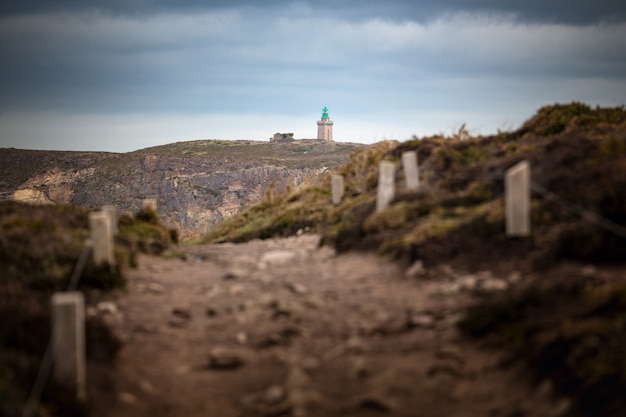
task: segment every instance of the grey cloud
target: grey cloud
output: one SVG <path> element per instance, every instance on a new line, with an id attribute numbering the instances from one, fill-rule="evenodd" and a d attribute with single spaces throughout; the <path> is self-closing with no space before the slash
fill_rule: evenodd
<path id="1" fill-rule="evenodd" d="M 239 13 L 220 12 L 195 15 L 158 15 L 142 18 L 83 13 L 6 18 L 0 28 L 0 50 L 5 58 L 0 70 L 0 78 L 10 81 L 0 84 L 0 109 L 50 109 L 86 112 L 173 111 L 255 111 L 263 102 L 276 101 L 295 112 L 304 108 L 302 95 L 321 90 L 325 96 L 352 97 L 357 108 L 369 97 L 391 100 L 410 100 L 410 95 L 424 91 L 435 81 L 447 78 L 473 78 L 515 79 L 580 77 L 624 79 L 626 64 L 626 25 L 575 27 L 560 25 L 518 25 L 516 21 L 459 15 L 422 25 L 412 22 L 402 24 L 375 19 L 364 22 L 351 22 L 338 19 L 318 20 L 316 13 L 299 15 L 296 9 L 293 16 L 276 16 L 270 11 Z"/>
<path id="2" fill-rule="evenodd" d="M 182 13 L 220 9 L 236 9 L 242 7 L 273 9 L 278 12 L 291 5 L 302 5 L 316 11 L 320 16 L 340 15 L 345 18 L 358 19 L 370 18 L 374 16 L 400 20 L 408 19 L 423 22 L 433 19 L 444 13 L 473 12 L 514 14 L 520 21 L 541 22 L 552 22 L 572 24 L 591 24 L 604 21 L 626 21 L 626 8 L 622 0 L 582 0 L 573 2 L 572 0 L 442 0 L 435 2 L 428 0 L 398 0 L 392 1 L 364 0 L 311 0 L 302 2 L 287 0 L 209 0 L 180 0 L 176 1 L 166 0 L 97 0 L 88 2 L 83 0 L 5 0 L 0 5 L 0 16 L 44 12 L 99 10 L 107 13 L 134 15 L 167 12 L 178 12 Z"/>
<path id="3" fill-rule="evenodd" d="M 445 10 L 454 12 L 460 10 L 471 12 L 508 13 L 515 15 L 520 21 L 565 23 L 578 24 L 589 24 L 604 21 L 623 21 L 626 17 L 626 8 L 621 0 L 582 0 L 578 1 L 566 0 L 526 0 L 522 1 L 516 0 L 447 0 L 439 3 L 440 10 Z"/>
<path id="4" fill-rule="evenodd" d="M 264 139 L 276 130 L 314 132 L 315 124 L 307 119 L 292 129 L 284 120 L 297 120 L 328 105 L 336 121 L 337 134 L 350 123 L 360 138 L 381 140 L 387 133 L 403 139 L 427 129 L 445 129 L 462 122 L 492 132 L 510 122 L 519 123 L 547 102 L 579 100 L 606 105 L 623 104 L 626 96 L 626 25 L 622 8 L 616 0 L 570 1 L 443 0 L 436 3 L 424 0 L 271 1 L 233 0 L 225 1 L 159 0 L 4 0 L 0 4 L 0 147 L 42 142 L 54 137 L 56 149 L 98 149 L 105 142 L 108 150 L 125 150 L 141 141 L 145 145 L 205 137 L 240 137 Z"/>

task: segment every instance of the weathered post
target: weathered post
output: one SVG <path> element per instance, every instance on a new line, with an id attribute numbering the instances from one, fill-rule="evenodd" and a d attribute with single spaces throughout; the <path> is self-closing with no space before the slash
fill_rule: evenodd
<path id="1" fill-rule="evenodd" d="M 82 292 L 59 292 L 52 295 L 52 353 L 54 368 L 54 376 L 57 381 L 75 391 L 78 400 L 86 401 L 85 327 L 84 298 Z"/>
<path id="2" fill-rule="evenodd" d="M 395 163 L 388 161 L 381 161 L 379 167 L 379 177 L 377 195 L 377 204 L 376 211 L 380 211 L 386 208 L 394 197 L 395 189 Z"/>
<path id="3" fill-rule="evenodd" d="M 345 191 L 344 182 L 344 178 L 342 175 L 334 174 L 331 178 L 332 200 L 333 205 L 337 205 L 341 203 Z"/>
<path id="4" fill-rule="evenodd" d="M 157 210 L 157 200 L 153 198 L 149 199 L 146 199 L 142 200 L 142 209 L 144 210 L 148 210 L 156 212 Z"/>
<path id="5" fill-rule="evenodd" d="M 402 153 L 402 164 L 405 176 L 407 190 L 412 191 L 416 191 L 419 187 L 419 174 L 417 157 L 417 153 L 414 151 L 408 151 Z"/>
<path id="6" fill-rule="evenodd" d="M 113 267 L 115 263 L 113 233 L 112 229 L 111 218 L 108 213 L 98 212 L 93 212 L 89 214 L 89 221 L 91 233 L 91 238 L 93 245 L 93 259 L 96 266 L 107 264 Z"/>
<path id="7" fill-rule="evenodd" d="M 528 236 L 530 232 L 530 166 L 528 161 L 522 161 L 507 170 L 505 177 L 505 200 L 506 222 L 506 234 L 510 237 L 516 237 Z"/>
<path id="8" fill-rule="evenodd" d="M 101 208 L 102 212 L 107 214 L 110 218 L 111 223 L 112 233 L 114 236 L 117 235 L 118 231 L 118 208 L 112 205 L 106 205 Z"/>

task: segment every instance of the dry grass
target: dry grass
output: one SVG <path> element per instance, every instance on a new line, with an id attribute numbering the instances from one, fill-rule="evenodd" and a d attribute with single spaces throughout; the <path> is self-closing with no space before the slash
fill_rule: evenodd
<path id="1" fill-rule="evenodd" d="M 523 159 L 531 161 L 533 181 L 571 201 L 619 224 L 626 224 L 626 194 L 619 191 L 626 189 L 626 111 L 622 108 L 592 108 L 578 103 L 544 107 L 517 131 L 484 137 L 471 137 L 465 128 L 450 136 L 439 135 L 400 143 L 389 141 L 369 146 L 352 153 L 349 162 L 335 171 L 345 176 L 346 196 L 341 204 L 335 208 L 330 202 L 329 176 L 324 176 L 295 192 L 277 193 L 218 226 L 204 241 L 226 241 L 289 235 L 307 226 L 324 235 L 324 241 L 340 250 L 357 249 L 375 249 L 409 261 L 418 258 L 434 263 L 452 255 L 465 254 L 470 257 L 477 242 L 484 251 L 512 257 L 521 248 L 536 251 L 527 257 L 545 265 L 564 256 L 592 260 L 619 259 L 626 247 L 623 241 L 595 226 L 581 227 L 583 220 L 541 195 L 534 195 L 532 216 L 536 226 L 532 237 L 523 242 L 505 242 L 502 203 L 504 191 L 503 173 L 511 166 Z M 410 193 L 403 190 L 403 173 L 398 169 L 396 178 L 398 194 L 390 207 L 381 213 L 373 213 L 379 163 L 382 159 L 398 162 L 403 151 L 417 151 L 420 168 L 422 191 Z"/>
<path id="2" fill-rule="evenodd" d="M 285 166 L 289 168 L 300 168 L 317 167 L 322 160 L 334 167 L 345 160 L 344 156 L 350 152 L 358 149 L 364 145 L 354 143 L 338 142 L 326 142 L 314 140 L 300 140 L 284 143 L 272 143 L 264 141 L 240 140 L 197 140 L 177 143 L 143 149 L 128 155 L 145 154 L 175 157 L 208 157 L 232 161 L 263 163 L 273 165 Z"/>
<path id="3" fill-rule="evenodd" d="M 622 416 L 626 406 L 623 394 L 626 384 L 626 363 L 623 359 L 623 347 L 626 342 L 626 285 L 623 281 L 597 287 L 573 273 L 557 275 L 522 290 L 479 305 L 469 310 L 467 317 L 460 323 L 461 330 L 472 337 L 486 338 L 493 344 L 511 351 L 513 355 L 524 360 L 533 371 L 538 382 L 549 378 L 562 393 L 573 399 L 576 407 L 583 415 L 615 417 Z"/>

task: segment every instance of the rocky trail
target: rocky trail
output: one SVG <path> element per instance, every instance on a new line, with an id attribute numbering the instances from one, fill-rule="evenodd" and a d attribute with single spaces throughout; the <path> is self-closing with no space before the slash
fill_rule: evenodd
<path id="1" fill-rule="evenodd" d="M 532 386 L 526 370 L 502 353 L 491 350 L 459 335 L 456 325 L 464 309 L 480 292 L 499 291 L 520 280 L 519 272 L 497 278 L 489 272 L 470 275 L 446 267 L 425 271 L 415 267 L 410 278 L 395 264 L 372 255 L 354 253 L 337 255 L 329 247 L 319 247 L 319 236 L 305 234 L 298 237 L 230 244 L 178 248 L 182 252 L 172 258 L 140 256 L 138 269 L 130 270 L 128 290 L 87 313 L 104 315 L 124 342 L 116 367 L 114 400 L 98 406 L 95 415 L 144 417 L 177 416 L 251 417 L 256 416 L 382 416 L 465 417 L 566 416 L 570 402 L 553 398 L 549 382 Z"/>

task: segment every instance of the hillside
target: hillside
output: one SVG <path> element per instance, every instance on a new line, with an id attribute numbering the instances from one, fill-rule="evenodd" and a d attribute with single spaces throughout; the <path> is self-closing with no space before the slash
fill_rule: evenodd
<path id="1" fill-rule="evenodd" d="M 434 263 L 462 255 L 470 265 L 485 257 L 477 256 L 489 249 L 512 258 L 518 251 L 529 252 L 523 266 L 532 267 L 564 256 L 587 260 L 621 260 L 625 247 L 619 231 L 615 233 L 610 224 L 624 225 L 626 218 L 626 112 L 623 108 L 592 108 L 578 102 L 567 105 L 546 106 L 517 130 L 484 137 L 471 137 L 464 129 L 451 136 L 438 135 L 402 142 L 381 142 L 351 154 L 350 161 L 335 171 L 345 177 L 346 196 L 338 206 L 332 206 L 330 195 L 330 172 L 323 174 L 297 190 L 273 194 L 216 227 L 205 238 L 206 242 L 243 241 L 258 237 L 287 236 L 305 228 L 324 234 L 325 242 L 342 251 L 353 249 L 373 250 L 409 262 L 419 259 Z M 531 208 L 533 239 L 509 240 L 504 235 L 504 172 L 523 159 L 529 161 L 531 168 L 533 202 Z M 389 208 L 377 214 L 375 207 L 379 162 L 385 160 L 396 163 L 396 195 Z M 407 192 L 399 159 L 404 151 L 417 151 L 421 180 L 419 192 Z"/>
<path id="2" fill-rule="evenodd" d="M 323 242 L 340 252 L 355 251 L 376 252 L 404 264 L 407 278 L 415 280 L 417 286 L 429 281 L 443 286 L 439 295 L 448 299 L 467 293 L 475 295 L 474 305 L 467 309 L 457 328 L 466 338 L 480 340 L 484 347 L 509 354 L 498 367 L 510 369 L 521 366 L 532 374 L 529 382 L 545 382 L 568 401 L 558 412 L 539 415 L 594 416 L 623 416 L 625 412 L 626 367 L 622 350 L 626 339 L 626 177 L 626 109 L 622 108 L 595 108 L 579 103 L 545 106 L 517 130 L 484 137 L 473 137 L 463 130 L 451 136 L 433 136 L 400 143 L 379 143 L 352 154 L 350 162 L 335 171 L 345 177 L 346 195 L 338 206 L 331 205 L 330 172 L 296 191 L 272 194 L 216 227 L 205 238 L 206 242 L 241 242 L 256 238 L 288 236 L 310 230 L 323 235 Z M 506 238 L 504 231 L 504 171 L 524 159 L 531 165 L 531 235 L 523 238 Z M 390 206 L 381 212 L 375 212 L 379 161 L 395 161 L 397 193 Z M 417 151 L 422 188 L 415 192 L 405 191 L 400 159 L 402 151 Z M 510 415 L 537 415 L 527 411 L 516 411 Z"/>
<path id="3" fill-rule="evenodd" d="M 176 236 L 150 211 L 122 217 L 115 250 L 121 267 L 107 272 L 87 263 L 79 289 L 87 295 L 88 403 L 78 404 L 53 382 L 46 389 L 36 416 L 185 416 L 370 415 L 407 416 L 424 409 L 432 416 L 467 415 L 481 416 L 620 417 L 626 414 L 626 365 L 623 352 L 626 333 L 626 109 L 592 107 L 579 103 L 543 107 L 516 131 L 475 138 L 462 128 L 456 133 L 367 146 L 297 142 L 284 145 L 212 141 L 185 142 L 124 154 L 48 152 L 6 150 L 7 165 L 1 165 L 5 194 L 17 188 L 39 199 L 96 199 L 94 205 L 109 204 L 117 195 L 131 211 L 142 197 L 158 196 L 161 207 L 180 207 L 180 198 L 197 193 L 202 201 L 221 202 L 218 184 L 255 187 L 255 179 L 269 179 L 274 172 L 304 172 L 311 161 L 333 159 L 337 167 L 311 176 L 298 187 L 268 186 L 257 201 L 210 228 L 202 245 L 171 246 Z M 66 287 L 88 234 L 87 209 L 73 205 L 45 206 L 0 202 L 0 317 L 0 389 L 0 414 L 19 415 L 33 382 L 49 333 L 48 297 L 52 291 Z M 532 232 L 528 237 L 507 238 L 504 233 L 504 171 L 523 159 L 531 162 Z M 396 163 L 396 195 L 387 209 L 375 212 L 379 161 Z M 422 188 L 407 192 L 399 157 L 406 150 L 417 151 Z M 331 205 L 330 174 L 343 174 L 347 192 L 339 205 Z M 190 220 L 199 217 L 194 211 L 184 213 Z"/>
<path id="4" fill-rule="evenodd" d="M 91 208 L 113 204 L 125 211 L 136 212 L 145 198 L 157 198 L 160 217 L 171 227 L 178 229 L 182 237 L 197 236 L 208 231 L 212 225 L 237 212 L 244 206 L 260 200 L 268 186 L 274 181 L 277 189 L 301 184 L 307 177 L 336 167 L 348 159 L 348 154 L 363 145 L 347 143 L 325 143 L 313 140 L 306 140 L 280 144 L 254 141 L 199 140 L 154 147 L 123 154 L 94 152 L 67 152 L 0 149 L 0 199 L 12 199 L 42 203 L 73 204 Z"/>

